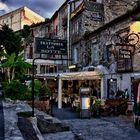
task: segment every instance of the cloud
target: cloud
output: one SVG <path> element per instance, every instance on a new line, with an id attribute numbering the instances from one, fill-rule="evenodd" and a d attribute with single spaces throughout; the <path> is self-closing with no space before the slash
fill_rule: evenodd
<path id="1" fill-rule="evenodd" d="M 3 11 L 8 12 L 9 10 L 8 6 L 4 3 L 0 1 L 0 11 Z"/>
<path id="2" fill-rule="evenodd" d="M 54 13 L 65 1 L 66 0 L 2 0 L 2 2 L 0 2 L 6 5 L 7 5 L 10 10 L 11 11 L 23 6 L 26 6 L 36 12 L 42 16 L 46 18 L 47 17 L 51 17 Z"/>

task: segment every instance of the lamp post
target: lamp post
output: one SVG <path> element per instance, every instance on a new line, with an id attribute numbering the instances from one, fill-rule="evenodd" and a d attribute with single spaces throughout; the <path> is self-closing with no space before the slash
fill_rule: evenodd
<path id="1" fill-rule="evenodd" d="M 38 58 L 34 58 L 33 60 L 32 73 L 32 117 L 34 117 L 34 79 L 35 71 L 34 73 L 35 64 L 34 66 L 35 60 Z"/>

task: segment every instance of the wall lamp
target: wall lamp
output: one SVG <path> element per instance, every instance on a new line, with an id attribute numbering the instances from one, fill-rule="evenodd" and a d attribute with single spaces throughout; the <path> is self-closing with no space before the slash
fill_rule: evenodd
<path id="1" fill-rule="evenodd" d="M 112 73 L 111 75 L 110 82 L 113 82 Z"/>

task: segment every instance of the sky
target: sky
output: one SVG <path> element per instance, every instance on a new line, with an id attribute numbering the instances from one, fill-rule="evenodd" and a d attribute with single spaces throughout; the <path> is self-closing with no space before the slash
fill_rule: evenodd
<path id="1" fill-rule="evenodd" d="M 29 8 L 39 14 L 45 18 L 51 18 L 51 17 L 55 12 L 65 1 L 66 0 L 0 0 L 0 15 L 2 15 L 9 12 L 19 8 L 25 6 Z"/>

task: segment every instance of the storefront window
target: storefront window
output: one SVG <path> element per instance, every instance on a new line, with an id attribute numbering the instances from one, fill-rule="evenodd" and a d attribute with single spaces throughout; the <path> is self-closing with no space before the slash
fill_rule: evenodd
<path id="1" fill-rule="evenodd" d="M 97 63 L 99 59 L 99 50 L 97 45 L 93 45 L 92 48 L 92 61 L 93 63 Z"/>
<path id="2" fill-rule="evenodd" d="M 42 74 L 45 73 L 45 65 L 41 65 L 40 70 L 41 75 Z"/>

